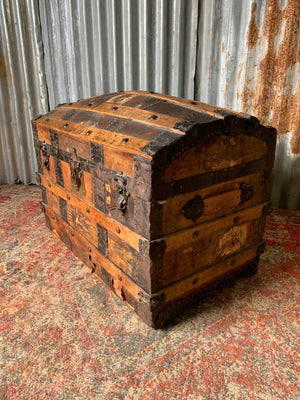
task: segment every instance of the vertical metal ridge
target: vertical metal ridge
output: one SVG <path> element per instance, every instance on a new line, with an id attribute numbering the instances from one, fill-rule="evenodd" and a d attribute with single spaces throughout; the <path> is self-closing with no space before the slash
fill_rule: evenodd
<path id="1" fill-rule="evenodd" d="M 12 0 L 5 0 L 0 3 L 0 31 L 1 39 L 0 43 L 1 69 L 0 104 L 0 122 L 1 126 L 0 153 L 0 184 L 17 182 L 26 183 L 35 183 L 35 175 L 36 165 L 30 120 L 48 110 L 47 93 L 45 82 L 39 19 L 36 1 L 19 2 Z"/>

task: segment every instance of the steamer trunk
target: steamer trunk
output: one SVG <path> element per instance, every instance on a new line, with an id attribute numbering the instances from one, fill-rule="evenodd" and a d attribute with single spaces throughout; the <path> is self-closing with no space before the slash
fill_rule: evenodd
<path id="1" fill-rule="evenodd" d="M 269 206 L 270 186 L 270 174 L 273 164 L 277 132 L 273 128 L 264 126 L 254 117 L 221 109 L 202 103 L 149 92 L 119 92 L 58 106 L 55 110 L 33 122 L 33 130 L 43 199 L 41 204 L 49 228 L 107 285 L 149 325 L 156 328 L 162 327 L 170 318 L 179 313 L 213 284 L 224 282 L 229 277 L 254 273 L 264 247 L 263 236 L 264 220 Z"/>

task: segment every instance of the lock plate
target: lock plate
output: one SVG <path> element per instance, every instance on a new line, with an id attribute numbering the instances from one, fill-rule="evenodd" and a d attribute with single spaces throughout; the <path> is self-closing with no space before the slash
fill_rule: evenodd
<path id="1" fill-rule="evenodd" d="M 80 162 L 75 148 L 73 148 L 71 157 L 70 158 L 71 181 L 72 187 L 78 192 L 84 195 L 85 195 L 84 175 L 83 172 L 80 167 Z"/>
<path id="2" fill-rule="evenodd" d="M 130 194 L 131 193 L 127 192 L 127 179 L 124 175 L 122 171 L 120 171 L 115 177 L 114 179 L 116 187 L 117 190 L 119 194 L 117 202 L 117 207 L 123 215 L 125 215 L 127 208 L 127 204 L 129 196 L 130 198 Z"/>

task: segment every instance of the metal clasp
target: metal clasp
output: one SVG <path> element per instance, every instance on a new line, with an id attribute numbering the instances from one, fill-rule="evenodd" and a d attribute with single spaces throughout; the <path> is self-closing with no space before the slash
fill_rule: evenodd
<path id="1" fill-rule="evenodd" d="M 71 177 L 71 183 L 74 188 L 78 191 L 79 191 L 81 184 L 82 172 L 80 168 L 80 163 L 78 159 L 77 153 L 75 148 L 73 148 L 72 154 L 70 159 Z"/>
<path id="2" fill-rule="evenodd" d="M 43 141 L 41 146 L 42 154 L 44 158 L 43 161 L 43 165 L 44 163 L 45 168 L 49 170 L 49 156 L 47 150 L 47 145 L 45 141 Z"/>
<path id="3" fill-rule="evenodd" d="M 120 171 L 115 177 L 114 179 L 117 191 L 118 191 L 119 195 L 117 203 L 118 205 L 118 209 L 122 212 L 123 216 L 126 212 L 127 208 L 127 202 L 130 195 L 131 194 L 127 192 L 127 179 L 124 175 L 122 171 Z"/>

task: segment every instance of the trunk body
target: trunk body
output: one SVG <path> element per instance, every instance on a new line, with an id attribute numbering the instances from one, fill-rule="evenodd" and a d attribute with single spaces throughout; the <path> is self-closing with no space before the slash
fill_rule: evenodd
<path id="1" fill-rule="evenodd" d="M 269 206 L 270 174 L 273 164 L 277 132 L 273 128 L 260 125 L 256 118 L 201 103 L 148 92 L 120 92 L 58 106 L 54 111 L 32 122 L 43 199 L 41 204 L 49 228 L 106 284 L 148 324 L 156 328 L 160 327 L 214 284 L 223 282 L 228 276 L 255 272 L 263 246 L 264 219 Z"/>

